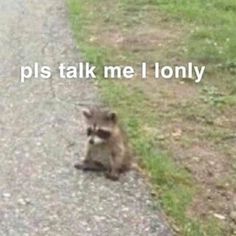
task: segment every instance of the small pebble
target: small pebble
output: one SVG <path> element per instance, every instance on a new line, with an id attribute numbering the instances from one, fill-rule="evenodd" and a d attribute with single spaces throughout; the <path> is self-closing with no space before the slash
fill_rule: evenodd
<path id="1" fill-rule="evenodd" d="M 30 199 L 28 198 L 22 199 L 24 198 L 20 198 L 19 200 L 18 198 L 18 202 L 17 200 L 18 204 L 22 205 L 26 205 L 30 203 Z"/>
<path id="2" fill-rule="evenodd" d="M 220 220 L 225 220 L 226 217 L 223 215 L 216 213 L 215 212 L 214 217 Z"/>
<path id="3" fill-rule="evenodd" d="M 1 195 L 5 198 L 10 198 L 11 196 L 11 194 L 9 193 L 4 193 Z"/>

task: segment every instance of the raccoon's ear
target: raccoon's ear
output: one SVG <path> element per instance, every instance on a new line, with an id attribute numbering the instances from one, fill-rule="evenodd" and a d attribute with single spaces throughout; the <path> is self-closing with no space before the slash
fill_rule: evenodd
<path id="1" fill-rule="evenodd" d="M 87 118 L 88 119 L 92 117 L 92 113 L 90 109 L 86 108 L 85 107 L 82 111 L 82 112 L 86 119 Z"/>
<path id="2" fill-rule="evenodd" d="M 116 112 L 109 112 L 107 116 L 107 119 L 111 121 L 116 122 L 117 120 L 117 116 Z"/>

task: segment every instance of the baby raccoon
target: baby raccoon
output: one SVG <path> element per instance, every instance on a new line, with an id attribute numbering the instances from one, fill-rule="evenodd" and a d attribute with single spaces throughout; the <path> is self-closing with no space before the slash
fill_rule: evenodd
<path id="1" fill-rule="evenodd" d="M 113 180 L 118 180 L 121 173 L 128 170 L 131 164 L 131 156 L 129 152 L 126 140 L 124 135 L 118 124 L 117 117 L 116 113 L 103 109 L 96 107 L 89 109 L 84 109 L 83 114 L 86 120 L 87 124 L 87 148 L 85 158 L 82 163 L 75 164 L 75 168 L 84 170 L 85 171 L 91 170 L 92 171 L 106 171 L 106 177 Z"/>

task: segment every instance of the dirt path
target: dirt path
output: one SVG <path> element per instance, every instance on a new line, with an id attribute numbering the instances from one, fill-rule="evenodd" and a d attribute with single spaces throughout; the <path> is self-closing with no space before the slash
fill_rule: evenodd
<path id="1" fill-rule="evenodd" d="M 153 207 L 153 203 L 148 193 L 148 188 L 143 179 L 139 177 L 134 173 L 130 173 L 115 183 L 95 174 L 84 174 L 73 169 L 73 162 L 83 153 L 84 133 L 84 123 L 79 111 L 79 103 L 90 103 L 96 101 L 96 90 L 89 82 L 62 81 L 55 76 L 50 80 L 41 81 L 31 80 L 24 83 L 19 82 L 19 69 L 21 65 L 31 65 L 35 62 L 48 65 L 54 69 L 59 62 L 75 63 L 79 61 L 79 55 L 74 45 L 68 23 L 63 0 L 44 0 L 40 1 L 32 0 L 0 0 L 0 93 L 1 97 L 0 104 L 1 113 L 0 122 L 0 235 L 8 236 L 59 235 L 122 236 L 142 235 L 165 236 L 170 234 L 158 213 Z"/>

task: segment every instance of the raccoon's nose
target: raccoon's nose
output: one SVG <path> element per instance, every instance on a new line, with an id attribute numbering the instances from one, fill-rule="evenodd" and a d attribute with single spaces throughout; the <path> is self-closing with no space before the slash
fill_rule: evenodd
<path id="1" fill-rule="evenodd" d="M 94 140 L 92 139 L 90 139 L 89 142 L 90 144 L 94 144 Z"/>

